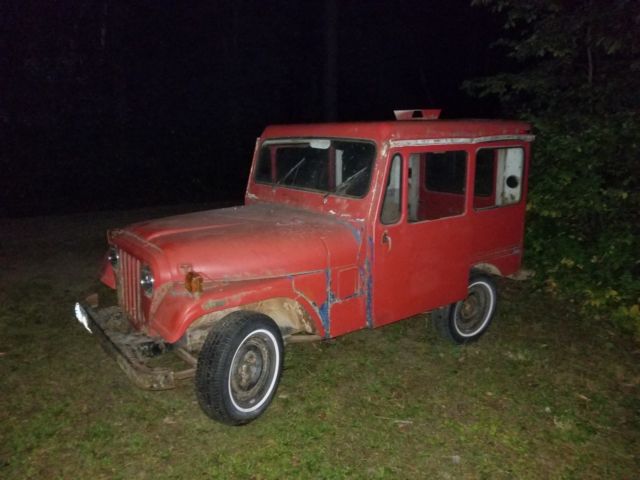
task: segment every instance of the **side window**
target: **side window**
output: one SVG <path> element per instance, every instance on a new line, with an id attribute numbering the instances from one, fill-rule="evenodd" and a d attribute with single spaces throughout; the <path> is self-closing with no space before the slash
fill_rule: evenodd
<path id="1" fill-rule="evenodd" d="M 448 152 L 426 153 L 426 186 L 427 190 L 437 192 L 459 194 L 463 194 L 466 180 L 466 152 L 462 151 L 446 151 Z"/>
<path id="2" fill-rule="evenodd" d="M 416 222 L 460 215 L 464 213 L 466 192 L 465 191 L 467 163 L 467 155 L 465 151 L 455 150 L 456 151 L 412 153 L 409 159 L 409 222 Z"/>
<path id="3" fill-rule="evenodd" d="M 474 182 L 474 199 L 473 204 L 475 209 L 480 209 L 514 204 L 519 202 L 521 198 L 524 158 L 524 152 L 522 148 L 515 147 L 511 148 L 488 148 L 478 150 L 476 157 L 476 172 Z"/>
<path id="4" fill-rule="evenodd" d="M 396 223 L 401 218 L 401 202 L 402 194 L 401 189 L 402 167 L 402 157 L 397 153 L 392 160 L 387 182 L 381 214 L 381 223 L 386 224 Z"/>

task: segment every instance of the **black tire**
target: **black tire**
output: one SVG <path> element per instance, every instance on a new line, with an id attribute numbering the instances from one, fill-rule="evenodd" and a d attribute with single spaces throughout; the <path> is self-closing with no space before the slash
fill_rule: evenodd
<path id="1" fill-rule="evenodd" d="M 244 425 L 256 419 L 266 410 L 274 396 L 280 379 L 284 357 L 284 347 L 280 332 L 274 321 L 266 315 L 250 312 L 238 311 L 228 315 L 212 328 L 208 335 L 198 358 L 195 381 L 197 397 L 201 408 L 209 417 L 220 422 L 231 425 Z"/>
<path id="2" fill-rule="evenodd" d="M 486 274 L 473 274 L 470 279 L 468 289 L 468 296 L 463 300 L 431 312 L 431 318 L 436 329 L 442 337 L 456 344 L 465 344 L 478 340 L 488 329 L 493 319 L 497 303 L 497 291 L 494 280 Z"/>

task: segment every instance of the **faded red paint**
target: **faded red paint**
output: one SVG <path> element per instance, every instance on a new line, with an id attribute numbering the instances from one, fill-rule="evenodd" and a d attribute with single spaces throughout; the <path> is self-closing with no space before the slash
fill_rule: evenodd
<path id="1" fill-rule="evenodd" d="M 101 278 L 104 283 L 124 291 L 135 290 L 140 297 L 141 317 L 131 320 L 138 328 L 171 343 L 178 341 L 192 324 L 205 315 L 277 298 L 288 298 L 298 303 L 314 325 L 313 333 L 325 337 L 333 337 L 366 327 L 376 327 L 465 298 L 469 273 L 477 264 L 486 264 L 503 275 L 511 275 L 521 267 L 528 166 L 531 140 L 529 124 L 512 121 L 465 121 L 415 120 L 388 122 L 279 126 L 268 127 L 258 141 L 244 206 L 188 214 L 144 222 L 109 232 L 109 243 L 152 268 L 155 279 L 152 297 L 138 290 L 138 278 L 125 279 L 126 272 L 115 272 L 107 262 Z M 266 140 L 299 138 L 360 139 L 376 144 L 376 156 L 368 192 L 362 199 L 255 182 L 255 173 L 260 147 Z M 454 147 L 468 153 L 465 194 L 454 202 L 444 194 L 423 193 L 433 218 L 413 224 L 407 221 L 408 188 L 403 188 L 401 221 L 393 225 L 382 225 L 380 216 L 390 161 L 396 153 L 408 158 L 411 153 L 440 152 Z M 476 152 L 480 147 L 521 147 L 525 153 L 521 200 L 513 205 L 474 211 L 473 198 Z M 184 284 L 188 271 L 198 272 L 203 278 L 202 293 L 189 293 Z M 464 214 L 435 219 L 453 205 Z M 402 178 L 406 187 L 409 170 L 408 161 L 403 161 Z M 492 196 L 480 201 L 493 202 Z"/>

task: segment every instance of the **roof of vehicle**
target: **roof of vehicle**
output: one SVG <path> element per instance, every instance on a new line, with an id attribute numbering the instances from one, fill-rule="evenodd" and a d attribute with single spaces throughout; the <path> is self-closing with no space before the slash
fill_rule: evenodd
<path id="1" fill-rule="evenodd" d="M 510 120 L 486 120 L 476 119 L 454 120 L 420 120 L 402 120 L 375 122 L 329 123 L 290 125 L 277 125 L 269 126 L 264 130 L 262 138 L 320 137 L 369 139 L 379 141 L 460 138 L 474 138 L 530 135 L 532 126 L 526 122 Z"/>

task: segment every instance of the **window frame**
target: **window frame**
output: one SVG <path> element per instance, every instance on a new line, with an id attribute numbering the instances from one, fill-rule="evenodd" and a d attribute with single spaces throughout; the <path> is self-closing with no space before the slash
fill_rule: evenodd
<path id="1" fill-rule="evenodd" d="M 428 155 L 431 154 L 439 155 L 437 154 L 456 153 L 464 153 L 464 167 L 465 165 L 464 177 L 462 183 L 462 192 L 460 192 L 448 189 L 442 189 L 438 190 L 429 187 L 429 177 L 425 167 L 425 172 L 424 183 L 420 182 L 420 188 L 430 192 L 448 194 L 466 194 L 468 173 L 469 169 L 469 154 L 467 150 L 461 149 L 457 149 L 453 150 L 450 149 L 442 151 L 432 151 L 420 152 L 419 155 L 426 155 L 425 163 L 428 167 L 429 160 Z M 455 157 L 451 162 L 459 161 Z"/>
<path id="2" fill-rule="evenodd" d="M 386 227 L 399 224 L 403 221 L 404 211 L 403 205 L 404 203 L 404 197 L 406 188 L 404 184 L 406 179 L 405 170 L 405 156 L 402 151 L 396 151 L 389 154 L 391 155 L 386 172 L 383 183 L 384 186 L 382 198 L 377 218 L 381 225 Z M 382 219 L 385 203 L 387 196 L 388 188 L 392 173 L 393 164 L 397 156 L 400 160 L 400 178 L 399 185 L 400 189 L 399 196 L 399 214 L 397 220 L 386 224 Z"/>
<path id="3" fill-rule="evenodd" d="M 378 146 L 376 142 L 369 139 L 365 139 L 338 137 L 296 137 L 268 138 L 262 142 L 257 150 L 255 170 L 253 176 L 253 183 L 273 188 L 281 188 L 318 194 L 322 196 L 334 196 L 356 200 L 360 200 L 366 197 L 371 191 L 371 187 L 378 159 Z M 257 178 L 262 154 L 263 148 L 272 145 L 278 145 L 282 146 L 302 144 L 308 144 L 313 141 L 328 140 L 333 144 L 334 141 L 341 142 L 364 143 L 374 146 L 371 161 L 371 167 L 367 187 L 363 195 L 358 196 L 292 185 L 278 184 L 272 181 L 268 182 Z M 336 166 L 329 164 L 329 171 Z"/>
<path id="4" fill-rule="evenodd" d="M 456 144 L 436 145 L 412 145 L 400 148 L 397 152 L 402 154 L 408 158 L 413 154 L 442 153 L 450 151 L 457 151 L 464 152 L 465 156 L 465 177 L 463 194 L 464 198 L 462 211 L 458 214 L 431 219 L 425 219 L 414 221 L 409 221 L 407 216 L 407 225 L 419 225 L 428 222 L 435 222 L 463 217 L 469 213 L 469 196 L 471 172 L 471 160 L 473 152 L 473 146 L 466 143 L 454 143 Z M 420 190 L 428 191 L 426 187 L 426 182 L 421 177 L 418 181 Z M 407 192 L 409 179 L 408 175 L 409 161 L 405 167 L 407 174 L 404 187 Z M 455 193 L 445 192 L 429 191 L 447 195 L 458 195 Z M 407 211 L 409 208 L 409 199 L 407 195 L 406 202 Z"/>
<path id="5" fill-rule="evenodd" d="M 487 211 L 495 209 L 505 208 L 520 205 L 525 197 L 525 190 L 527 175 L 527 150 L 523 144 L 508 144 L 504 145 L 482 145 L 475 149 L 473 161 L 474 173 L 471 183 L 473 190 L 473 194 L 470 201 L 472 210 L 478 212 Z M 499 150 L 502 149 L 518 149 L 522 151 L 522 168 L 520 180 L 520 195 L 518 201 L 511 203 L 500 205 L 496 204 L 494 199 L 494 204 L 486 207 L 476 207 L 474 203 L 476 195 L 475 192 L 475 182 L 477 170 L 477 163 L 478 153 L 482 150 Z M 497 189 L 497 182 L 495 161 L 494 159 L 493 193 L 495 197 Z M 487 197 L 480 195 L 482 197 Z"/>

